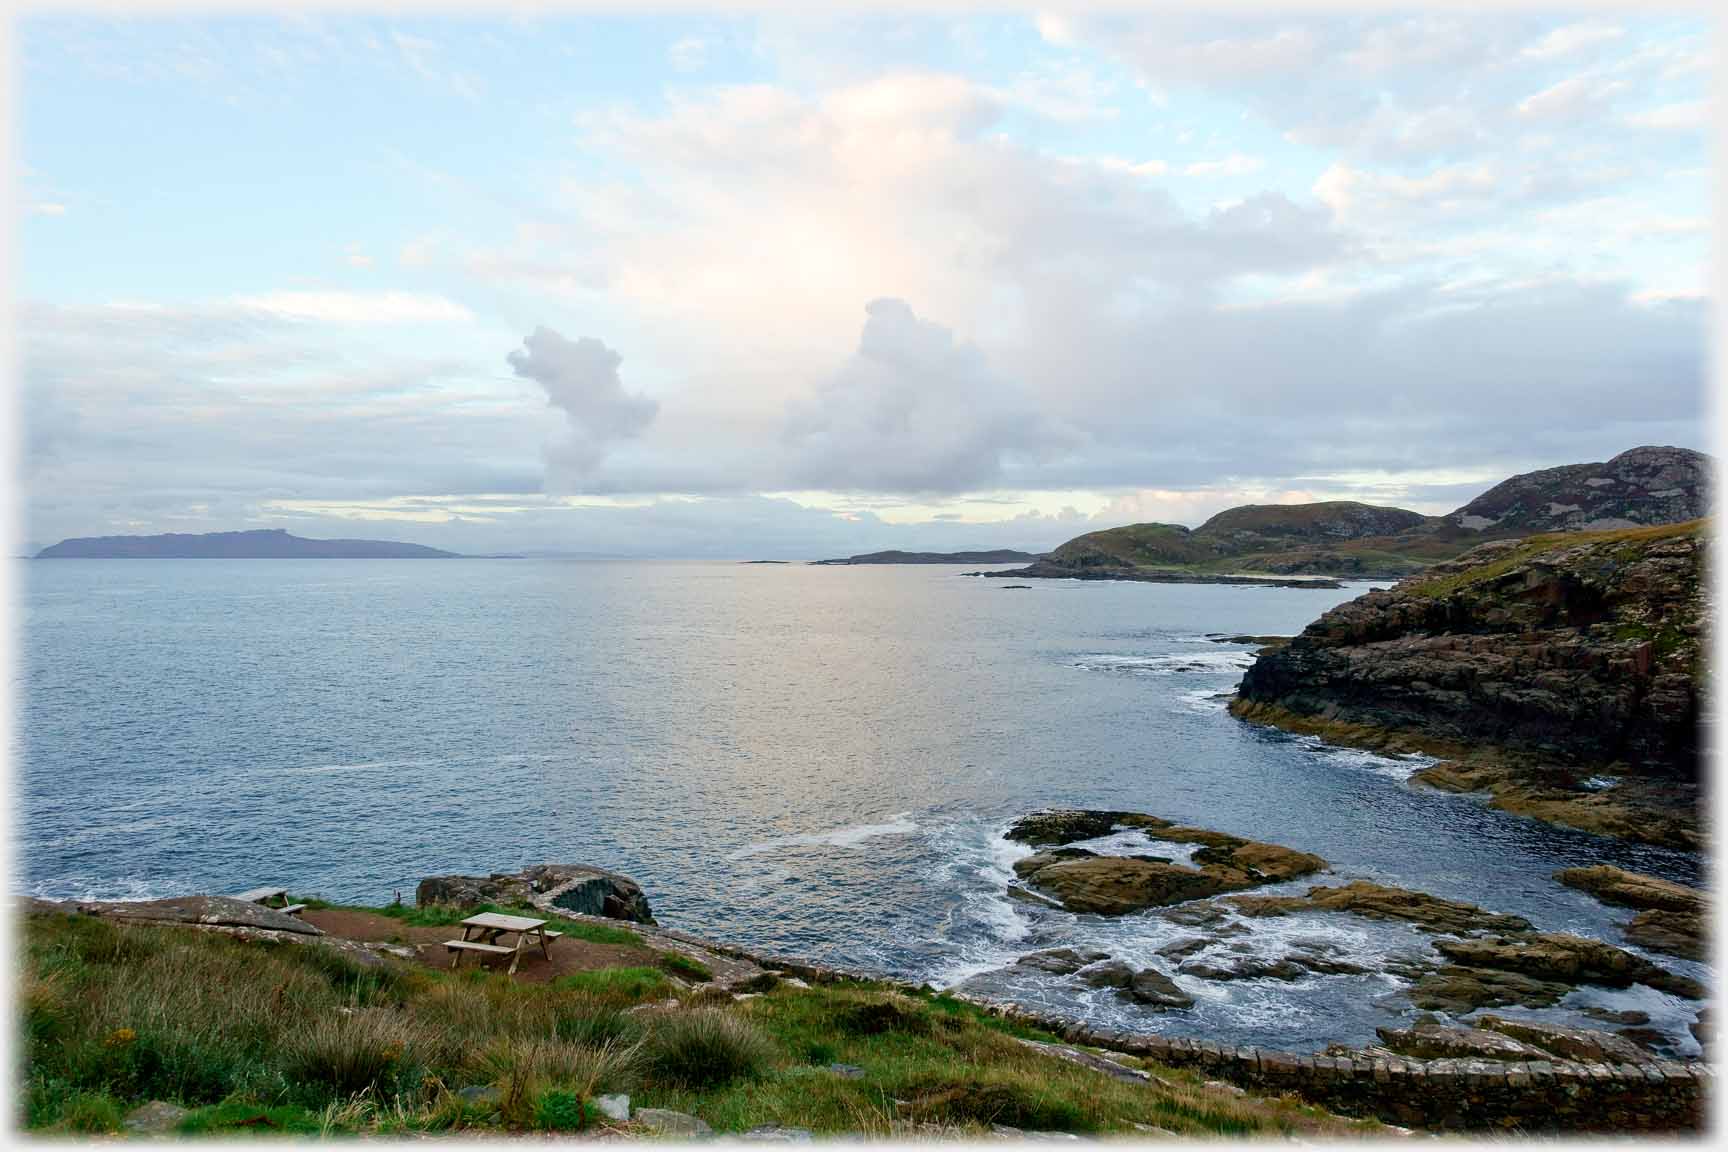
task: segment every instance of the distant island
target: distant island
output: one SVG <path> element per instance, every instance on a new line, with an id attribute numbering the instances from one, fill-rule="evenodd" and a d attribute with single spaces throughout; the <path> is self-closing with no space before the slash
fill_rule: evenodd
<path id="1" fill-rule="evenodd" d="M 819 565 L 920 564 L 972 564 L 1029 563 L 1039 560 L 1039 555 L 1011 549 L 943 553 L 927 552 L 911 552 L 892 550 L 856 555 L 845 558 L 821 560 L 810 562 Z"/>
<path id="2" fill-rule="evenodd" d="M 37 553 L 36 559 L 100 558 L 111 559 L 195 558 L 200 559 L 431 559 L 456 558 L 459 554 L 421 545 L 391 541 L 351 539 L 312 539 L 295 536 L 282 529 L 192 534 L 173 533 L 138 536 L 116 536 L 66 539 Z"/>

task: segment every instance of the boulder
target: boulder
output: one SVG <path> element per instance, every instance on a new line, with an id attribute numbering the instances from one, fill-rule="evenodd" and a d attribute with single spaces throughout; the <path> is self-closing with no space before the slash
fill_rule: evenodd
<path id="1" fill-rule="evenodd" d="M 1498 1032 L 1469 1027 L 1444 1025 L 1430 1015 L 1404 1028 L 1378 1027 L 1377 1033 L 1386 1046 L 1396 1053 L 1426 1059 L 1462 1057 L 1510 1061 L 1548 1060 L 1550 1054 L 1543 1049 Z"/>
<path id="2" fill-rule="evenodd" d="M 1194 998 L 1182 990 L 1170 977 L 1156 969 L 1148 968 L 1135 973 L 1131 979 L 1127 992 L 1135 1001 L 1159 1009 L 1192 1007 L 1195 1002 Z"/>
<path id="3" fill-rule="evenodd" d="M 631 1116 L 630 1099 L 627 1094 L 593 1096 L 592 1103 L 599 1112 L 611 1120 L 619 1122 L 628 1122 Z"/>
<path id="4" fill-rule="evenodd" d="M 676 1110 L 653 1108 L 635 1110 L 632 1120 L 659 1135 L 687 1138 L 712 1134 L 712 1128 L 700 1118 Z"/>
<path id="5" fill-rule="evenodd" d="M 1158 955 L 1174 960 L 1184 959 L 1210 946 L 1216 940 L 1205 937 L 1184 937 L 1155 949 Z"/>
<path id="6" fill-rule="evenodd" d="M 127 1113 L 123 1120 L 123 1128 L 126 1132 L 138 1134 L 161 1135 L 174 1131 L 188 1113 L 186 1109 L 164 1101 L 156 1100 L 140 1106 Z"/>
<path id="7" fill-rule="evenodd" d="M 1078 951 L 1072 948 L 1055 948 L 1025 955 L 1015 961 L 1016 965 L 1030 967 L 1060 975 L 1075 973 L 1089 964 L 1108 958 L 1108 953 L 1092 950 Z"/>
<path id="8" fill-rule="evenodd" d="M 1132 981 L 1133 971 L 1129 965 L 1120 960 L 1110 959 L 1089 965 L 1073 973 L 1079 980 L 1091 987 L 1127 988 Z"/>

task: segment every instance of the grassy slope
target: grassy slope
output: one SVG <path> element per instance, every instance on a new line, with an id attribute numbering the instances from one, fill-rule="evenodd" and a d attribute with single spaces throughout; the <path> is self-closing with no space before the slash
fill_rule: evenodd
<path id="1" fill-rule="evenodd" d="M 402 964 L 366 970 L 319 944 L 259 944 L 180 927 L 119 925 L 87 917 L 31 913 L 23 924 L 21 966 L 23 1124 L 35 1131 L 108 1132 L 140 1102 L 161 1098 L 193 1109 L 180 1128 L 186 1132 L 274 1131 L 308 1133 L 555 1129 L 594 1124 L 593 1094 L 625 1090 L 636 1107 L 659 1106 L 694 1112 L 722 1131 L 774 1124 L 886 1136 L 916 1133 L 922 1123 L 956 1135 L 978 1134 L 992 1123 L 1080 1132 L 1140 1131 L 1138 1124 L 1197 1134 L 1344 1134 L 1374 1130 L 1286 1100 L 1265 1100 L 1205 1085 L 1191 1072 L 1150 1066 L 1161 1082 L 1129 1085 L 1035 1052 L 1014 1040 L 1021 1030 L 943 996 L 909 996 L 867 984 L 797 989 L 783 984 L 745 1002 L 698 988 L 674 1008 L 628 1009 L 667 996 L 670 986 L 655 969 L 595 970 L 540 986 L 475 968 L 456 973 Z M 472 1104 L 458 1090 L 483 1084 L 496 1090 L 495 1101 Z M 860 1066 L 863 1076 L 843 1079 L 826 1067 L 836 1061 Z"/>

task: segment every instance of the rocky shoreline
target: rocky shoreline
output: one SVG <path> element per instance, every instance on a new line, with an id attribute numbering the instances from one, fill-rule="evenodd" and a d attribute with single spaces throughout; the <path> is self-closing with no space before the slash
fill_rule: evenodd
<path id="1" fill-rule="evenodd" d="M 1245 674 L 1230 712 L 1243 719 L 1375 751 L 1421 751 L 1446 761 L 1416 774 L 1417 781 L 1452 792 L 1487 792 L 1506 810 L 1599 833 L 1697 851 L 1704 839 L 1700 794 L 1703 642 L 1708 616 L 1702 568 L 1707 544 L 1700 521 L 1657 528 L 1557 535 L 1491 544 L 1331 610 L 1287 644 L 1261 652 Z"/>
<path id="2" fill-rule="evenodd" d="M 1097 950 L 1061 946 L 1029 952 L 1010 966 L 1019 975 L 1107 990 L 1148 1013 L 1146 1031 L 1104 1028 L 1023 1006 L 996 994 L 988 973 L 946 994 L 1081 1046 L 1051 1053 L 1113 1075 L 1088 1048 L 1195 1068 L 1253 1091 L 1291 1092 L 1340 1113 L 1439 1128 L 1522 1126 L 1562 1130 L 1666 1130 L 1696 1128 L 1711 1077 L 1707 1065 L 1675 1058 L 1632 1012 L 1616 1015 L 1617 1033 L 1504 1014 L 1507 1008 L 1548 1006 L 1576 987 L 1645 985 L 1672 995 L 1702 999 L 1704 988 L 1614 944 L 1535 929 L 1523 918 L 1363 880 L 1311 885 L 1303 893 L 1253 891 L 1323 873 L 1326 862 L 1310 854 L 1133 812 L 1062 809 L 1033 813 L 1009 825 L 1008 839 L 1037 849 L 1018 880 L 1077 915 L 1148 914 L 1190 927 L 1196 934 L 1149 957 L 1113 957 Z M 1386 967 L 1411 983 L 1410 1002 L 1437 1013 L 1379 1029 L 1380 1044 L 1303 1054 L 1159 1035 L 1155 1020 L 1191 1008 L 1196 1000 L 1180 983 L 1348 976 L 1364 971 L 1330 952 L 1324 939 L 1291 938 L 1289 951 L 1273 960 L 1232 950 L 1256 923 L 1292 916 L 1353 917 L 1404 922 L 1431 938 L 1437 958 L 1393 957 Z M 628 923 L 647 949 L 680 955 L 703 979 L 688 991 L 712 1003 L 749 999 L 780 982 L 881 987 L 928 997 L 933 988 L 756 952 L 657 925 L 640 887 L 626 876 L 582 865 L 542 865 L 517 873 L 430 877 L 418 887 L 419 907 L 517 905 L 596 925 Z M 30 902 L 33 912 L 67 912 L 136 924 L 177 925 L 253 940 L 331 946 L 365 967 L 426 958 L 409 945 L 335 938 L 297 917 L 223 896 L 196 896 L 149 902 Z M 1647 925 L 1679 955 L 1700 955 L 1705 902 L 1697 890 L 1611 867 L 1560 872 L 1559 881 L 1656 919 Z M 1079 846 L 1129 829 L 1190 852 L 1188 862 L 1101 853 Z M 1701 1015 L 1693 1033 L 1706 1041 Z"/>
<path id="3" fill-rule="evenodd" d="M 1077 568 L 1041 560 L 1023 568 L 1001 571 L 973 571 L 962 575 L 990 578 L 1045 579 L 1146 582 L 1151 583 L 1232 585 L 1284 588 L 1335 589 L 1344 587 L 1337 579 L 1321 576 L 1260 576 L 1244 574 L 1215 574 L 1191 571 L 1123 566 Z"/>

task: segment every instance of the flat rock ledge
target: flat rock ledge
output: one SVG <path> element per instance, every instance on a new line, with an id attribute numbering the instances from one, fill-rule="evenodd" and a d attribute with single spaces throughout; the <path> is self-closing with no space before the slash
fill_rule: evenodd
<path id="1" fill-rule="evenodd" d="M 1323 870 L 1327 863 L 1318 856 L 1206 829 L 1189 827 L 1143 813 L 1100 810 L 1060 809 L 1031 814 L 1014 822 L 1005 833 L 1006 839 L 1036 845 L 1044 849 L 1013 864 L 1014 874 L 1039 896 L 1071 912 L 1116 916 L 1297 878 Z M 1198 844 L 1191 857 L 1196 867 L 1177 864 L 1165 857 L 1103 855 L 1068 845 L 1124 829 L 1139 829 L 1150 839 L 1175 844 Z"/>

